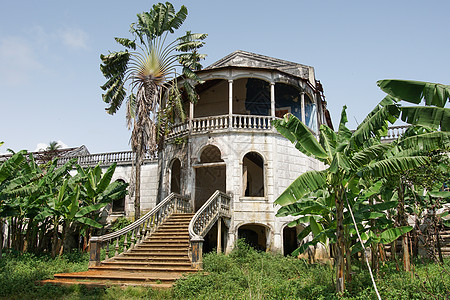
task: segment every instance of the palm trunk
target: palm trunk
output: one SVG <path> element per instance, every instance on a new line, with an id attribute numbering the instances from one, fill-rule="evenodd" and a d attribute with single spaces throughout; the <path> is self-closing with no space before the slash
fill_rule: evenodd
<path id="1" fill-rule="evenodd" d="M 345 264 L 344 259 L 345 245 L 344 238 L 343 215 L 343 199 L 342 195 L 337 191 L 335 196 L 336 212 L 336 216 L 337 228 L 336 235 L 337 239 L 336 248 L 336 263 L 335 261 L 336 267 L 336 292 L 341 295 L 345 289 L 345 280 L 344 276 Z"/>
<path id="2" fill-rule="evenodd" d="M 135 154 L 136 155 L 135 162 L 135 199 L 134 203 L 135 215 L 135 220 L 138 220 L 140 217 L 140 194 L 141 174 L 141 146 L 139 146 L 138 149 Z"/>

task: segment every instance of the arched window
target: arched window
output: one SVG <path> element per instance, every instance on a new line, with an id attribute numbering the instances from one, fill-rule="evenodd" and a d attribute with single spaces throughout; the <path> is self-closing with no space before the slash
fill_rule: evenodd
<path id="1" fill-rule="evenodd" d="M 202 153 L 201 151 L 200 159 L 200 163 L 205 163 L 220 162 L 224 162 L 222 161 L 220 149 L 213 145 L 210 145 L 203 149 Z"/>
<path id="2" fill-rule="evenodd" d="M 172 164 L 171 171 L 171 187 L 170 191 L 174 193 L 180 194 L 181 192 L 181 163 L 179 159 L 175 159 Z"/>
<path id="3" fill-rule="evenodd" d="M 113 201 L 112 206 L 112 212 L 115 213 L 121 213 L 125 212 L 125 196 L 124 196 L 121 198 L 117 199 Z M 121 179 L 118 179 L 115 181 L 125 183 L 125 181 Z"/>
<path id="4" fill-rule="evenodd" d="M 253 197 L 264 197 L 264 161 L 262 157 L 258 153 L 254 152 L 249 152 L 244 156 L 243 161 L 243 186 L 244 196 Z"/>

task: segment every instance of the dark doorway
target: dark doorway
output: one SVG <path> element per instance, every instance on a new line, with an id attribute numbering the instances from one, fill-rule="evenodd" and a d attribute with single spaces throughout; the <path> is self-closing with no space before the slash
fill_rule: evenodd
<path id="1" fill-rule="evenodd" d="M 112 204 L 112 212 L 115 213 L 124 213 L 125 211 L 125 196 L 122 197 L 122 198 L 114 200 Z M 118 179 L 117 182 L 125 183 L 125 181 L 121 179 Z"/>
<path id="2" fill-rule="evenodd" d="M 179 159 L 175 159 L 172 164 L 171 171 L 171 187 L 170 191 L 174 193 L 180 194 L 181 192 L 181 163 Z"/>
<path id="3" fill-rule="evenodd" d="M 283 230 L 283 254 L 286 256 L 291 255 L 292 252 L 298 248 L 297 235 L 297 231 L 296 227 L 290 227 L 286 226 Z"/>
<path id="4" fill-rule="evenodd" d="M 238 232 L 238 239 L 244 239 L 247 244 L 257 250 L 266 251 L 267 247 L 266 227 L 261 225 L 253 224 L 246 224 L 239 227 Z"/>

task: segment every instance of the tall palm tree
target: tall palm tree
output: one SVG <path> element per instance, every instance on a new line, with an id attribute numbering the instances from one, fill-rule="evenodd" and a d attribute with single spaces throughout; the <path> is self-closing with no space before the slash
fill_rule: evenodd
<path id="1" fill-rule="evenodd" d="M 135 219 L 140 218 L 140 169 L 146 153 L 153 153 L 161 149 L 165 133 L 169 130 L 171 122 L 176 117 L 183 119 L 185 115 L 181 104 L 182 94 L 179 89 L 177 78 L 182 74 L 182 87 L 190 101 L 196 102 L 197 96 L 192 85 L 199 80 L 194 71 L 201 69 L 200 61 L 206 57 L 196 51 L 203 46 L 207 34 L 195 34 L 187 31 L 185 35 L 171 40 L 171 34 L 182 25 L 189 13 L 184 5 L 177 13 L 172 4 L 168 2 L 155 4 L 150 11 L 137 14 L 138 22 L 131 24 L 130 32 L 133 36 L 133 40 L 122 38 L 114 38 L 118 43 L 125 47 L 124 51 L 119 51 L 100 56 L 102 61 L 100 68 L 107 81 L 101 88 L 106 91 L 102 96 L 104 102 L 110 104 L 106 109 L 109 114 L 114 114 L 120 107 L 126 97 L 127 119 L 128 128 L 133 130 L 130 141 L 132 150 L 135 154 Z"/>

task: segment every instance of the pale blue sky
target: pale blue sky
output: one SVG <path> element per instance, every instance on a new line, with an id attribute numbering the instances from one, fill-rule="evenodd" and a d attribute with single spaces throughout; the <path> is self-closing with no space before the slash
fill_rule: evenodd
<path id="1" fill-rule="evenodd" d="M 207 45 L 202 49 L 208 56 L 204 67 L 238 49 L 314 66 L 317 78 L 322 82 L 334 123 L 338 122 L 341 109 L 344 104 L 348 105 L 349 126 L 354 128 L 374 106 L 384 95 L 376 86 L 376 80 L 387 78 L 412 79 L 450 84 L 450 17 L 450 1 L 292 1 L 234 1 L 192 0 L 194 1 L 171 1 L 177 9 L 183 4 L 187 6 L 190 14 L 182 29 L 208 33 Z M 149 9 L 154 1 L 92 1 L 34 0 L 2 1 L 0 16 L 0 117 L 1 123 L 0 140 L 5 142 L 0 151 L 5 152 L 7 148 L 35 150 L 38 144 L 58 140 L 71 147 L 86 145 L 92 153 L 127 150 L 130 133 L 125 126 L 124 110 L 113 116 L 107 114 L 101 98 L 103 78 L 99 68 L 101 53 L 119 49 L 113 37 L 130 37 L 128 33 L 129 25 L 136 20 L 136 14 Z"/>

